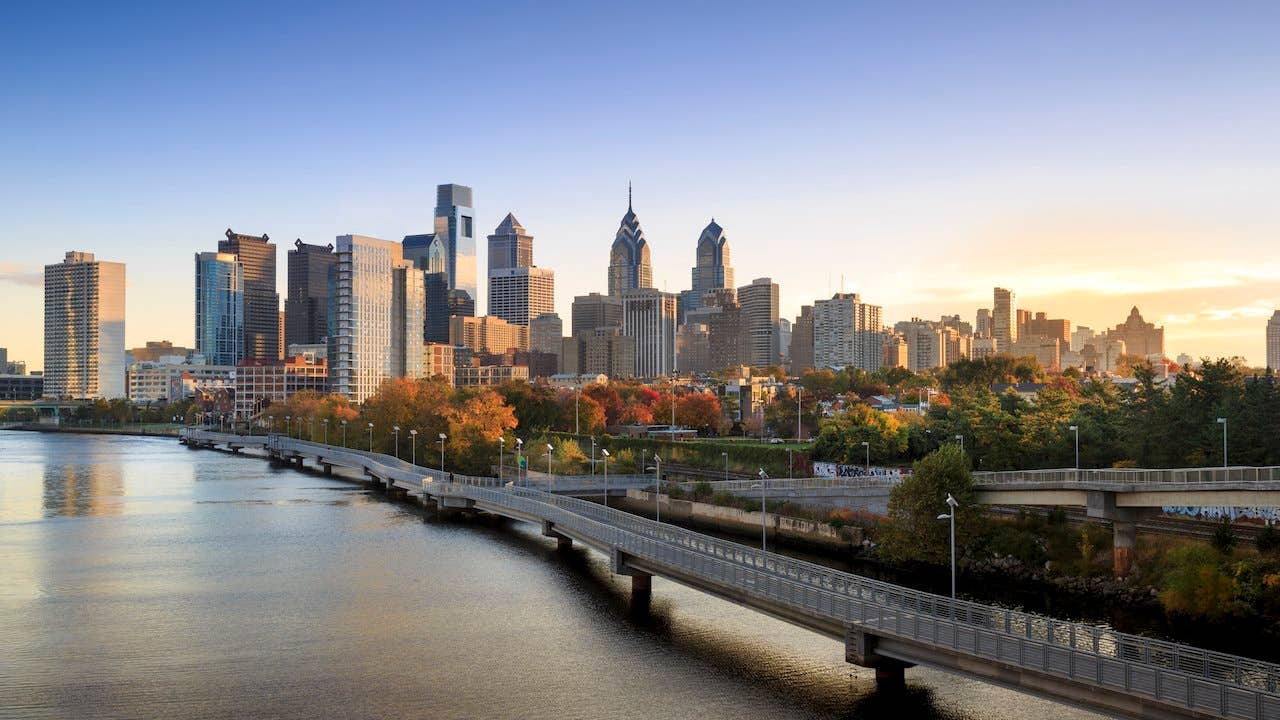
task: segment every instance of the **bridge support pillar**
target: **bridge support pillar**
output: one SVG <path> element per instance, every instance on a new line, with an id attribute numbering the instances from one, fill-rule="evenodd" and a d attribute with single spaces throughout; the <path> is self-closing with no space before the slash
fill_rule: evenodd
<path id="1" fill-rule="evenodd" d="M 332 469 L 333 467 L 331 463 L 322 463 L 322 468 L 325 475 L 330 476 L 332 475 Z"/>
<path id="2" fill-rule="evenodd" d="M 1136 545 L 1137 526 L 1135 521 L 1113 521 L 1113 528 L 1114 537 L 1113 546 L 1113 569 L 1115 577 L 1122 578 L 1127 577 L 1132 570 L 1134 553 Z"/>
<path id="3" fill-rule="evenodd" d="M 879 688 L 888 690 L 902 687 L 905 683 L 905 669 L 914 665 L 896 659 L 879 655 L 875 650 L 877 637 L 862 628 L 850 625 L 846 630 L 846 662 L 875 670 L 876 681 Z"/>
<path id="4" fill-rule="evenodd" d="M 1108 491 L 1090 491 L 1087 496 L 1087 517 L 1109 520 L 1113 527 L 1113 571 L 1116 578 L 1126 578 L 1132 570 L 1136 543 L 1136 523 L 1159 512 L 1157 508 L 1116 507 L 1116 493 Z"/>
<path id="5" fill-rule="evenodd" d="M 554 528 L 554 523 L 544 520 L 542 523 L 542 535 L 557 539 L 557 550 L 565 550 L 571 548 L 573 544 L 573 539 L 556 532 Z"/>

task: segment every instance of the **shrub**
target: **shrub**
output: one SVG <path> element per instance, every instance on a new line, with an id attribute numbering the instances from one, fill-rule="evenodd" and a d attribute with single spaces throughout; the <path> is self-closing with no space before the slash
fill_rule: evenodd
<path id="1" fill-rule="evenodd" d="M 1169 568 L 1160 599 L 1167 612 L 1220 619 L 1229 613 L 1236 597 L 1236 582 L 1221 568 L 1221 556 L 1208 547 L 1201 545 L 1187 545 L 1173 551 L 1168 558 Z"/>
<path id="2" fill-rule="evenodd" d="M 1211 541 L 1213 548 L 1223 555 L 1230 555 L 1236 546 L 1237 540 L 1231 523 L 1229 519 L 1224 518 L 1223 522 L 1215 528 Z"/>
<path id="3" fill-rule="evenodd" d="M 1280 550 L 1280 532 L 1273 525 L 1267 524 L 1259 533 L 1256 540 L 1256 546 L 1259 552 L 1267 554 Z"/>

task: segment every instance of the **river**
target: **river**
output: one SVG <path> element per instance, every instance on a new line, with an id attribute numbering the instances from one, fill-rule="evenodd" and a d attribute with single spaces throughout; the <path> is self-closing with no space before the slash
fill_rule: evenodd
<path id="1" fill-rule="evenodd" d="M 630 612 L 628 579 L 611 577 L 604 558 L 579 547 L 561 553 L 533 527 L 511 522 L 445 521 L 338 479 L 268 465 L 259 459 L 186 449 L 173 439 L 0 432 L 0 718 L 471 718 L 856 718 L 1092 718 L 1096 715 L 928 668 L 909 669 L 906 692 L 877 692 L 872 671 L 845 664 L 842 644 L 655 577 L 649 614 Z"/>

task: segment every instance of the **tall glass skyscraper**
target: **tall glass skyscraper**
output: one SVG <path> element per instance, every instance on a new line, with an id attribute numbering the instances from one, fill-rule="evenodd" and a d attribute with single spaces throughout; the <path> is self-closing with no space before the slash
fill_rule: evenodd
<path id="1" fill-rule="evenodd" d="M 447 257 L 447 268 L 450 290 L 465 292 L 474 305 L 477 297 L 477 270 L 474 213 L 471 187 L 454 184 L 444 184 L 437 187 L 437 204 L 435 210 L 435 235 L 437 239 L 443 238 Z"/>
<path id="2" fill-rule="evenodd" d="M 227 253 L 203 252 L 195 254 L 195 339 L 197 352 L 204 355 L 206 364 L 234 366 L 245 360 L 244 329 L 245 296 L 244 289 L 244 268 L 235 255 Z"/>
<path id="3" fill-rule="evenodd" d="M 245 307 L 244 324 L 244 354 L 246 358 L 271 362 L 280 359 L 280 307 L 279 296 L 276 290 L 276 247 L 266 234 L 255 236 L 236 233 L 227 228 L 224 240 L 218 242 L 218 252 L 234 254 L 243 267 Z"/>

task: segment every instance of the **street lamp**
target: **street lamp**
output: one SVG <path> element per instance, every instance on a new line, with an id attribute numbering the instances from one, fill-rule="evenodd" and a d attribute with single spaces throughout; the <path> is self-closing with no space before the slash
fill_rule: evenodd
<path id="1" fill-rule="evenodd" d="M 1223 466 L 1224 468 L 1228 467 L 1227 458 L 1227 417 L 1218 417 L 1216 421 L 1222 425 L 1223 435 Z"/>
<path id="2" fill-rule="evenodd" d="M 416 438 L 419 432 L 415 429 L 411 429 L 409 432 L 411 439 L 411 464 L 416 467 Z"/>
<path id="3" fill-rule="evenodd" d="M 655 452 L 654 457 L 655 489 L 654 495 L 655 497 L 655 520 L 660 523 L 660 505 L 661 483 L 660 467 L 661 459 L 659 455 Z"/>
<path id="4" fill-rule="evenodd" d="M 802 442 L 802 402 L 803 386 L 797 386 L 797 431 L 796 438 L 797 442 Z"/>
<path id="5" fill-rule="evenodd" d="M 522 451 L 523 441 L 520 437 L 516 439 L 517 463 L 517 481 L 521 479 L 522 465 Z"/>
<path id="6" fill-rule="evenodd" d="M 321 421 L 322 426 L 323 440 L 323 444 L 328 445 L 327 434 L 327 430 L 329 423 L 329 419 L 324 417 Z"/>
<path id="7" fill-rule="evenodd" d="M 552 461 L 553 446 L 549 443 L 545 445 L 547 452 L 546 454 L 548 470 L 548 484 L 549 486 L 553 484 Z"/>
<path id="8" fill-rule="evenodd" d="M 500 445 L 500 457 L 498 478 L 501 480 L 503 476 L 503 451 L 505 447 L 505 436 L 501 436 L 497 439 Z"/>
<path id="9" fill-rule="evenodd" d="M 595 458 L 596 442 L 594 436 L 590 438 L 591 444 L 591 474 L 594 476 L 596 472 L 595 470 L 596 462 Z"/>
<path id="10" fill-rule="evenodd" d="M 575 435 L 580 435 L 580 422 L 579 424 L 580 412 L 579 410 L 580 404 L 581 387 L 575 389 Z"/>
<path id="11" fill-rule="evenodd" d="M 861 441 L 861 444 L 864 448 L 865 452 L 865 456 L 864 473 L 869 475 L 869 441 Z"/>
<path id="12" fill-rule="evenodd" d="M 767 521 L 766 490 L 765 481 L 769 477 L 761 467 L 758 472 L 761 482 L 753 484 L 750 488 L 754 489 L 759 488 L 761 492 L 762 535 L 762 552 L 767 552 Z"/>
<path id="13" fill-rule="evenodd" d="M 400 428 L 397 424 L 396 426 L 393 426 L 393 439 L 394 454 L 397 459 L 399 459 L 398 450 L 398 440 Z"/>
<path id="14" fill-rule="evenodd" d="M 308 416 L 309 432 L 309 441 L 314 443 L 314 432 L 315 416 Z"/>
<path id="15" fill-rule="evenodd" d="M 344 449 L 347 447 L 347 434 L 346 436 L 348 421 L 344 419 L 340 421 L 342 432 L 342 445 Z"/>
<path id="16" fill-rule="evenodd" d="M 284 418 L 286 422 L 286 435 L 292 438 L 292 421 L 291 423 L 292 416 L 287 414 Z"/>
<path id="17" fill-rule="evenodd" d="M 1074 432 L 1075 454 L 1075 468 L 1078 472 L 1080 468 L 1079 451 L 1079 429 L 1078 425 L 1070 425 L 1068 429 Z"/>
<path id="18" fill-rule="evenodd" d="M 964 438 L 962 434 L 958 434 L 954 436 L 957 441 L 958 439 L 962 452 L 964 452 Z"/>
<path id="19" fill-rule="evenodd" d="M 728 479 L 728 470 L 729 464 L 727 452 L 723 452 L 721 453 L 724 460 L 724 472 L 723 479 L 727 481 Z"/>
<path id="20" fill-rule="evenodd" d="M 274 416 L 268 416 L 269 424 L 269 434 L 273 434 L 274 430 Z"/>
<path id="21" fill-rule="evenodd" d="M 938 515 L 937 520 L 950 520 L 950 547 L 951 569 L 951 596 L 953 600 L 956 598 L 956 554 L 955 531 L 955 514 L 959 504 L 949 492 L 946 501 L 950 512 Z"/>
<path id="22" fill-rule="evenodd" d="M 369 440 L 369 451 L 373 453 L 373 434 L 374 424 L 371 422 L 367 423 L 367 428 Z"/>
<path id="23" fill-rule="evenodd" d="M 610 455 L 607 450 L 608 449 L 601 448 L 603 467 L 604 504 L 606 508 L 609 506 L 608 501 L 608 484 L 607 465 Z"/>
<path id="24" fill-rule="evenodd" d="M 440 463 L 440 468 L 443 473 L 445 470 L 445 440 L 447 439 L 447 435 L 443 432 L 438 434 L 438 438 L 440 445 L 440 454 L 441 458 Z"/>

